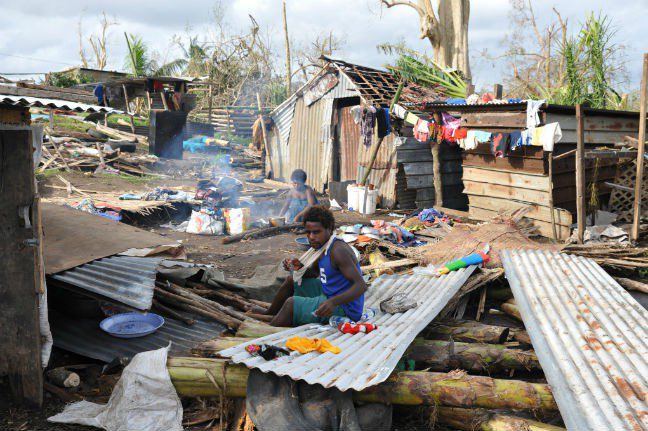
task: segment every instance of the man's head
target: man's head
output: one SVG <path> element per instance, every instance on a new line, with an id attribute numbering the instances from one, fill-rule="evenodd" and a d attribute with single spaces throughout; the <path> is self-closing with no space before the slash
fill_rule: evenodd
<path id="1" fill-rule="evenodd" d="M 297 169 L 292 172 L 291 177 L 291 182 L 294 188 L 299 189 L 303 188 L 305 184 L 307 179 L 307 175 L 305 171 L 301 169 Z"/>
<path id="2" fill-rule="evenodd" d="M 308 208 L 304 216 L 303 221 L 309 243 L 312 248 L 319 249 L 329 240 L 335 228 L 335 222 L 333 214 L 326 208 L 320 205 L 316 205 Z"/>

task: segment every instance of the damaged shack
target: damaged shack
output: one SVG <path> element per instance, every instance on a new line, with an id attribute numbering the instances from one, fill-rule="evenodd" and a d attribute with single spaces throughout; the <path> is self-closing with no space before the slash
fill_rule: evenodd
<path id="1" fill-rule="evenodd" d="M 399 83 L 396 77 L 389 72 L 325 57 L 326 63 L 321 72 L 270 113 L 274 125 L 267 135 L 273 176 L 287 181 L 294 169 L 303 169 L 309 173 L 309 183 L 318 193 L 326 190 L 346 200 L 346 185 L 360 181 L 370 165 L 372 155 L 380 140 L 378 130 L 362 132 L 358 117 L 354 117 L 354 107 L 389 108 L 396 95 Z M 378 191 L 381 206 L 387 208 L 423 208 L 432 206 L 434 199 L 434 181 L 430 145 L 413 138 L 412 127 L 405 125 L 402 130 L 384 136 L 368 179 Z M 461 189 L 461 153 L 456 146 L 442 145 L 440 152 L 444 206 L 457 209 L 466 209 L 467 200 Z M 403 103 L 432 102 L 443 97 L 443 88 L 432 89 L 413 84 L 406 84 L 398 100 Z"/>

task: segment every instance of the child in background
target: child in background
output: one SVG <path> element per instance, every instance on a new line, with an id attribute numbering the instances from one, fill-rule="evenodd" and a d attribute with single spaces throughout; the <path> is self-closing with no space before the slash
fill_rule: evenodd
<path id="1" fill-rule="evenodd" d="M 279 215 L 280 217 L 285 215 L 287 223 L 295 223 L 301 221 L 308 207 L 319 204 L 314 191 L 311 187 L 306 185 L 307 176 L 306 172 L 300 169 L 295 169 L 291 175 L 291 181 L 293 188 L 291 189 L 287 199 Z"/>

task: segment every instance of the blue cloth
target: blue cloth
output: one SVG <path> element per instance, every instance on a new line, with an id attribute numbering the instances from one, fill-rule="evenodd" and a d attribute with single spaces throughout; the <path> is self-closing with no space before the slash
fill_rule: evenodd
<path id="1" fill-rule="evenodd" d="M 391 132 L 391 124 L 389 112 L 389 108 L 381 108 L 384 110 L 386 125 L 386 135 L 389 135 Z"/>
<path id="2" fill-rule="evenodd" d="M 518 132 L 511 132 L 510 135 L 510 144 L 511 150 L 515 150 L 518 147 L 523 145 L 522 140 L 522 136 L 521 132 L 517 131 Z"/>
<path id="3" fill-rule="evenodd" d="M 492 133 L 483 131 L 475 131 L 475 138 L 477 142 L 482 143 L 489 142 L 491 138 Z"/>
<path id="4" fill-rule="evenodd" d="M 443 218 L 445 214 L 433 208 L 429 208 L 421 211 L 418 216 L 419 220 L 423 221 L 434 222 L 436 217 L 437 218 Z"/>
<path id="5" fill-rule="evenodd" d="M 330 256 L 331 248 L 336 241 L 340 241 L 340 239 L 336 239 L 319 259 L 320 277 L 322 285 L 322 289 L 327 298 L 331 298 L 347 291 L 353 286 L 353 281 L 349 280 L 337 269 L 333 267 Z M 356 322 L 360 320 L 364 306 L 364 293 L 354 300 L 346 304 L 342 304 L 341 306 L 347 316 Z M 360 264 L 356 262 L 357 271 L 361 274 Z"/>
<path id="6" fill-rule="evenodd" d="M 461 105 L 465 105 L 466 103 L 465 99 L 459 98 L 449 98 L 451 99 L 447 99 L 446 102 L 448 104 Z"/>
<path id="7" fill-rule="evenodd" d="M 93 93 L 97 98 L 98 104 L 103 106 L 103 103 L 104 89 L 103 85 L 97 85 L 94 89 Z"/>
<path id="8" fill-rule="evenodd" d="M 183 141 L 183 150 L 189 151 L 192 153 L 199 151 L 204 151 L 206 144 L 206 136 L 197 136 L 199 137 L 194 137 L 187 140 Z"/>

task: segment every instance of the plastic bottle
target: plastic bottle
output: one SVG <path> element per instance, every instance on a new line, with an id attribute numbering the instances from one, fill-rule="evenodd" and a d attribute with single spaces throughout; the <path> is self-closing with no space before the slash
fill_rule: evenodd
<path id="1" fill-rule="evenodd" d="M 376 316 L 377 312 L 378 311 L 374 308 L 367 308 L 363 314 L 362 313 L 360 320 L 358 321 L 362 322 L 367 321 L 372 319 Z"/>
<path id="2" fill-rule="evenodd" d="M 331 316 L 329 320 L 329 325 L 337 329 L 339 325 L 345 323 L 352 323 L 351 319 L 345 316 Z"/>

